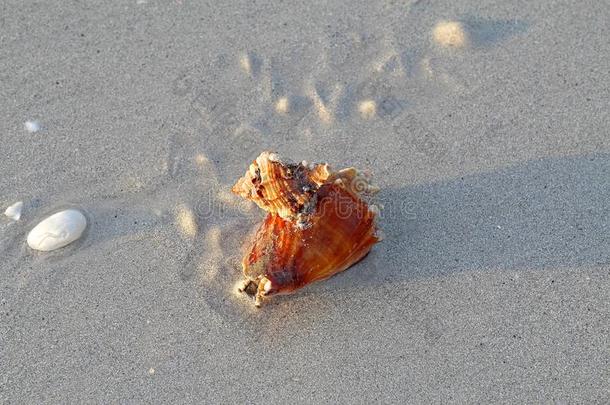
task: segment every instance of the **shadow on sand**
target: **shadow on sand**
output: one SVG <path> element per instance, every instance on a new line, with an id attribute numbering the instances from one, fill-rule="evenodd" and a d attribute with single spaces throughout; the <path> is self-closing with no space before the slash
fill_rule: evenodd
<path id="1" fill-rule="evenodd" d="M 381 222 L 386 238 L 345 282 L 372 284 L 443 275 L 457 271 L 480 270 L 510 270 L 603 265 L 610 262 L 610 154 L 594 154 L 586 156 L 553 158 L 532 161 L 487 173 L 466 176 L 451 180 L 382 191 L 381 198 L 386 207 Z"/>

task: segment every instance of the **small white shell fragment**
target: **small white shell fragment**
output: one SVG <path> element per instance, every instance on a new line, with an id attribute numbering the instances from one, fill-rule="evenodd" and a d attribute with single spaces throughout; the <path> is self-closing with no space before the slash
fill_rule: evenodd
<path id="1" fill-rule="evenodd" d="M 19 221 L 21 217 L 21 214 L 23 206 L 23 202 L 19 201 L 10 206 L 5 210 L 4 215 L 16 221 Z"/>
<path id="2" fill-rule="evenodd" d="M 52 251 L 63 247 L 75 241 L 81 236 L 87 225 L 87 221 L 83 213 L 75 209 L 68 209 L 56 213 L 45 219 L 33 228 L 28 235 L 27 242 L 30 248 L 41 251 Z"/>
<path id="3" fill-rule="evenodd" d="M 24 126 L 25 130 L 31 133 L 34 133 L 40 131 L 41 127 L 41 125 L 36 121 L 29 120 L 24 123 Z"/>

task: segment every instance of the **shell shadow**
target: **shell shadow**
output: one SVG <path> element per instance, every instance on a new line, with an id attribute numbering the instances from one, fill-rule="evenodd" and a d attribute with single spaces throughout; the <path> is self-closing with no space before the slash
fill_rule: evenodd
<path id="1" fill-rule="evenodd" d="M 436 277 L 464 271 L 495 271 L 607 265 L 610 261 L 610 154 L 595 154 L 584 156 L 541 159 L 489 172 L 462 177 L 446 181 L 382 190 L 380 199 L 386 204 L 379 224 L 386 235 L 386 239 L 374 247 L 370 255 L 351 269 L 318 286 L 323 294 L 332 290 L 369 288 L 391 282 L 403 282 L 424 277 Z"/>

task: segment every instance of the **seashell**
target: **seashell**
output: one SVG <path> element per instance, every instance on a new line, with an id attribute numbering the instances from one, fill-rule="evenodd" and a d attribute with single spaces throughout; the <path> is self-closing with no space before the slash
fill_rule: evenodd
<path id="1" fill-rule="evenodd" d="M 68 209 L 56 213 L 43 220 L 30 231 L 27 238 L 27 242 L 30 248 L 41 251 L 50 251 L 58 249 L 67 245 L 80 238 L 87 225 L 87 221 L 83 213 L 75 209 Z"/>
<path id="2" fill-rule="evenodd" d="M 23 202 L 19 201 L 10 206 L 5 209 L 4 215 L 16 221 L 20 221 L 23 206 Z"/>
<path id="3" fill-rule="evenodd" d="M 266 175 L 248 177 L 248 173 L 234 187 L 235 192 L 254 201 L 269 213 L 256 231 L 242 261 L 243 272 L 245 277 L 239 289 L 255 296 L 255 304 L 259 307 L 264 297 L 273 295 L 290 293 L 308 284 L 325 279 L 345 270 L 366 256 L 378 240 L 376 223 L 377 209 L 369 206 L 367 200 L 376 190 L 370 184 L 370 177 L 352 168 L 332 172 L 328 165 L 314 164 L 311 169 L 305 164 L 284 163 L 280 158 L 277 165 L 269 165 L 268 152 L 263 152 L 253 164 L 255 170 L 265 166 Z M 284 175 L 289 168 L 294 176 L 287 179 Z M 306 192 L 301 188 L 304 184 L 310 189 Z M 303 201 L 303 205 L 295 204 L 294 200 Z M 263 190 L 257 188 L 263 183 Z M 294 173 L 299 173 L 295 181 Z"/>

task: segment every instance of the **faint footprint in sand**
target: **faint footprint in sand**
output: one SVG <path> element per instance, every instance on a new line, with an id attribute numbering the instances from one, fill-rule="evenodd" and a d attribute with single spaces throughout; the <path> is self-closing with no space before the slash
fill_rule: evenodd
<path id="1" fill-rule="evenodd" d="M 165 206 L 169 208 L 170 221 L 180 238 L 179 243 L 182 256 L 178 257 L 179 263 L 179 276 L 182 281 L 196 288 L 200 298 L 216 309 L 232 290 L 233 283 L 239 279 L 240 272 L 235 259 L 241 252 L 240 246 L 243 235 L 248 232 L 249 223 L 243 218 L 253 213 L 252 204 L 243 201 L 229 192 L 229 186 L 221 183 L 217 175 L 215 163 L 199 148 L 193 146 L 193 140 L 183 136 L 172 137 L 170 158 L 173 163 L 167 167 L 176 166 L 181 170 L 168 170 L 168 176 L 171 181 L 167 188 L 176 187 L 165 199 Z"/>
<path id="2" fill-rule="evenodd" d="M 315 141 L 311 137 L 317 127 L 346 123 L 354 117 L 369 120 L 376 118 L 386 118 L 404 107 L 389 86 L 383 85 L 382 72 L 376 72 L 373 82 L 381 84 L 371 85 L 369 73 L 359 75 L 366 77 L 365 84 L 358 80 L 319 80 L 314 72 L 309 77 L 301 78 L 296 82 L 291 82 L 285 76 L 295 76 L 293 72 L 273 58 L 265 58 L 254 52 L 250 51 L 232 58 L 219 57 L 223 62 L 223 78 L 215 77 L 185 92 L 185 86 L 190 86 L 197 81 L 181 73 L 174 85 L 174 94 L 190 99 L 190 109 L 193 114 L 193 130 L 203 140 L 202 144 L 218 160 L 246 161 L 264 149 L 275 149 L 297 140 L 301 143 Z M 228 60 L 233 59 L 233 64 L 224 64 Z M 226 87 L 231 82 L 235 87 Z"/>
<path id="3" fill-rule="evenodd" d="M 321 53 L 318 61 L 310 60 L 313 64 L 306 77 L 299 77 L 296 67 L 291 71 L 290 62 L 276 57 L 266 57 L 252 50 L 237 54 L 218 55 L 210 64 L 210 74 L 180 73 L 173 85 L 173 94 L 189 99 L 194 127 L 214 157 L 222 159 L 232 157 L 237 160 L 253 157 L 262 149 L 281 146 L 299 138 L 303 142 L 314 142 L 310 135 L 323 126 L 347 125 L 357 120 L 387 119 L 399 115 L 409 104 L 420 103 L 432 82 L 451 92 L 464 93 L 472 86 L 456 72 L 454 67 L 445 64 L 445 60 L 451 56 L 423 43 L 401 49 L 391 38 L 377 37 L 350 31 L 330 30 L 326 34 L 328 38 L 328 49 Z M 441 21 L 429 28 L 433 44 L 456 49 L 481 49 L 498 43 L 526 28 L 526 24 L 519 21 L 501 21 L 468 16 L 452 20 Z M 433 98 L 443 94 L 432 91 Z M 295 58 L 302 58 L 301 54 L 295 53 Z"/>
<path id="4" fill-rule="evenodd" d="M 420 66 L 421 70 L 427 78 L 445 86 L 450 90 L 459 93 L 472 92 L 477 86 L 469 86 L 464 79 L 459 78 L 458 69 L 467 60 L 458 57 L 465 57 L 471 52 L 476 52 L 488 49 L 499 44 L 510 37 L 525 31 L 528 26 L 524 21 L 516 20 L 497 20 L 471 16 L 470 15 L 452 20 L 439 20 L 431 30 L 431 41 L 433 45 L 420 59 Z M 451 59 L 457 57 L 453 64 L 447 64 Z"/>

